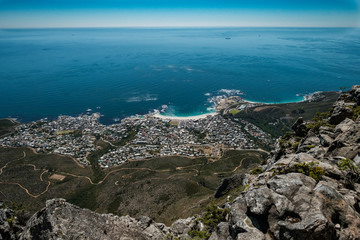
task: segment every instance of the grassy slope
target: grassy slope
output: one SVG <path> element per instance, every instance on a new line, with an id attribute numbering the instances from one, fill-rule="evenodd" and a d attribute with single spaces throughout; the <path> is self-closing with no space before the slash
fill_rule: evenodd
<path id="1" fill-rule="evenodd" d="M 323 112 L 328 111 L 336 100 L 338 98 L 339 94 L 335 92 L 325 92 L 325 98 L 317 102 L 305 102 L 293 103 L 281 104 L 267 105 L 263 108 L 259 107 L 252 108 L 245 111 L 242 111 L 234 115 L 229 115 L 226 117 L 233 118 L 238 118 L 246 120 L 256 125 L 276 138 L 282 136 L 286 131 L 290 130 L 291 125 L 295 122 L 297 118 L 301 116 L 306 120 L 310 119 L 314 116 L 316 112 Z M 277 124 L 273 125 L 269 124 L 277 122 Z"/>
<path id="2" fill-rule="evenodd" d="M 8 119 L 0 119 L 0 136 L 3 136 L 9 134 L 13 132 L 13 127 L 16 126 L 16 123 Z"/>
<path id="3" fill-rule="evenodd" d="M 16 185 L 6 184 L 1 184 L 0 199 L 8 204 L 17 203 L 23 203 L 30 212 L 34 212 L 44 206 L 46 199 L 57 197 L 62 197 L 79 206 L 102 212 L 112 212 L 119 215 L 128 214 L 132 216 L 147 215 L 159 221 L 169 223 L 180 217 L 185 217 L 201 212 L 203 208 L 211 199 L 222 178 L 231 175 L 235 172 L 247 171 L 261 162 L 263 158 L 262 153 L 255 151 L 227 151 L 223 158 L 215 162 L 210 161 L 206 158 L 193 159 L 181 157 L 167 157 L 126 163 L 118 167 L 105 171 L 100 175 L 104 176 L 114 170 L 100 185 L 92 185 L 89 180 L 83 177 L 76 177 L 67 175 L 63 181 L 49 180 L 51 174 L 56 173 L 66 175 L 65 173 L 81 176 L 88 176 L 94 180 L 93 167 L 80 168 L 71 158 L 52 154 L 35 154 L 31 150 L 23 148 L 0 148 L 0 167 L 9 163 L 0 176 L 0 181 L 20 183 L 24 187 L 28 189 L 31 194 L 38 195 L 46 189 L 47 183 L 51 182 L 49 189 L 46 193 L 36 198 L 27 195 L 23 189 Z M 46 170 L 52 171 L 42 175 L 44 181 L 40 181 L 40 174 Z M 36 166 L 36 171 L 29 163 Z"/>

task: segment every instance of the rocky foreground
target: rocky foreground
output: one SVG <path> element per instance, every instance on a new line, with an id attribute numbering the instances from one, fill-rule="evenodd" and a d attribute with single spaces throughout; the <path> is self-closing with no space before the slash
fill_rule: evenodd
<path id="1" fill-rule="evenodd" d="M 180 219 L 168 227 L 163 224 L 153 222 L 148 216 L 137 219 L 126 216 L 121 217 L 110 214 L 100 214 L 74 206 L 61 199 L 47 200 L 46 208 L 38 212 L 29 219 L 24 227 L 19 226 L 13 212 L 8 209 L 0 209 L 0 239 L 176 239 L 204 238 L 225 240 L 239 239 L 360 239 L 360 106 L 360 86 L 354 86 L 351 91 L 342 94 L 329 114 L 319 114 L 311 122 L 304 122 L 300 117 L 293 127 L 294 133 L 289 133 L 282 137 L 267 164 L 245 175 L 239 175 L 224 180 L 215 197 L 227 196 L 233 189 L 240 188 L 244 191 L 233 200 L 228 202 L 221 208 L 216 209 L 209 215 L 196 218 Z"/>

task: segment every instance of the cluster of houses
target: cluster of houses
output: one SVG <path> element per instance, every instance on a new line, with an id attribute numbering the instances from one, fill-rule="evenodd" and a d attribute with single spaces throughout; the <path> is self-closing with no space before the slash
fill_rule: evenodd
<path id="1" fill-rule="evenodd" d="M 129 141 L 126 145 L 110 150 L 99 159 L 99 163 L 101 167 L 106 168 L 118 165 L 129 160 L 138 160 L 156 157 L 173 156 L 199 157 L 203 156 L 210 157 L 219 157 L 220 153 L 219 148 L 238 149 L 236 150 L 257 148 L 256 143 L 248 136 L 250 135 L 265 143 L 271 144 L 273 140 L 270 136 L 254 125 L 248 122 L 243 120 L 239 123 L 223 118 L 220 114 L 213 116 L 209 116 L 204 119 L 180 121 L 174 121 L 155 118 L 150 115 L 143 118 L 126 118 L 120 123 L 128 129 L 137 129 L 137 133 L 133 139 Z M 203 149 L 209 149 L 207 152 Z"/>
<path id="2" fill-rule="evenodd" d="M 55 121 L 50 121 L 47 119 L 42 119 L 38 121 L 25 124 L 18 125 L 14 134 L 0 139 L 0 146 L 17 147 L 30 147 L 34 149 L 39 153 L 52 153 L 70 156 L 77 159 L 82 164 L 86 165 L 89 163 L 86 159 L 86 155 L 100 148 L 95 143 L 96 138 L 95 136 L 103 131 L 102 126 L 98 121 L 100 115 L 95 113 L 90 115 L 85 114 L 76 117 L 66 116 L 59 116 Z"/>
<path id="3" fill-rule="evenodd" d="M 30 147 L 41 153 L 52 153 L 70 156 L 85 165 L 89 164 L 86 156 L 101 148 L 96 144 L 98 140 L 106 141 L 112 145 L 111 149 L 97 160 L 102 169 L 115 166 L 127 161 L 167 156 L 208 157 L 219 157 L 222 148 L 241 149 L 249 149 L 257 147 L 252 138 L 256 138 L 262 142 L 270 144 L 273 140 L 270 136 L 254 125 L 243 120 L 236 122 L 224 118 L 219 114 L 202 119 L 181 121 L 174 121 L 156 118 L 150 114 L 142 117 L 131 117 L 123 119 L 120 123 L 109 125 L 104 125 L 99 122 L 100 114 L 84 114 L 77 117 L 61 116 L 52 121 L 45 119 L 17 126 L 14 134 L 0 139 L 0 146 L 19 147 Z M 132 137 L 128 137 L 132 133 Z M 122 141 L 122 144 L 117 144 Z"/>

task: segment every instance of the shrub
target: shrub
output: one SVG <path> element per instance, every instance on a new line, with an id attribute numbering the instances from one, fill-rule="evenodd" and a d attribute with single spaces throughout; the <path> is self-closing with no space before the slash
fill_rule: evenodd
<path id="1" fill-rule="evenodd" d="M 197 229 L 192 229 L 194 230 L 190 230 L 188 233 L 189 236 L 193 238 L 191 239 L 207 239 L 212 235 L 209 232 L 205 231 L 200 231 Z"/>
<path id="2" fill-rule="evenodd" d="M 306 175 L 311 177 L 317 181 L 321 180 L 321 179 L 324 174 L 324 170 L 320 167 L 315 165 L 319 164 L 314 162 L 310 162 L 308 163 L 302 163 L 296 164 L 292 167 L 292 171 L 299 172 L 297 173 L 302 173 Z"/>
<path id="3" fill-rule="evenodd" d="M 13 226 L 15 219 L 15 217 L 10 217 L 12 218 L 8 218 L 7 221 L 10 226 Z"/>
<path id="4" fill-rule="evenodd" d="M 253 169 L 250 171 L 251 176 L 252 175 L 257 175 L 263 173 L 263 171 L 261 167 L 258 167 Z"/>
<path id="5" fill-rule="evenodd" d="M 300 143 L 301 142 L 295 142 L 292 146 L 293 150 L 295 150 L 296 151 Z"/>
<path id="6" fill-rule="evenodd" d="M 314 117 L 306 126 L 308 130 L 312 130 L 314 133 L 318 133 L 319 132 L 319 128 L 322 126 L 334 127 L 334 125 L 329 124 L 326 119 L 329 117 L 330 117 L 330 112 L 328 112 L 318 113 L 320 112 L 316 113 Z"/>
<path id="7" fill-rule="evenodd" d="M 225 221 L 226 219 L 226 217 L 229 213 L 229 209 L 222 209 L 213 203 L 207 206 L 206 211 L 202 218 L 199 220 L 208 227 L 210 231 L 213 231 L 219 223 Z"/>
<path id="8" fill-rule="evenodd" d="M 339 161 L 338 166 L 340 170 L 346 171 L 345 177 L 348 187 L 353 188 L 354 188 L 354 183 L 358 182 L 360 178 L 360 171 L 358 167 L 354 164 L 352 160 L 348 158 L 344 158 Z"/>
<path id="9" fill-rule="evenodd" d="M 355 121 L 358 117 L 360 114 L 360 106 L 356 106 L 358 107 L 354 107 L 352 108 L 353 112 L 353 120 Z"/>
<path id="10" fill-rule="evenodd" d="M 344 158 L 339 161 L 338 166 L 340 170 L 350 170 L 350 171 L 359 173 L 359 168 L 354 164 L 352 160 L 348 158 Z"/>

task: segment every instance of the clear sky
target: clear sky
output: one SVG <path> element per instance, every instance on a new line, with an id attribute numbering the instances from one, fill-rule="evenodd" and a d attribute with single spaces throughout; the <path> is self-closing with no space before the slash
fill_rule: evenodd
<path id="1" fill-rule="evenodd" d="M 258 26 L 285 27 L 293 26 L 298 27 L 360 27 L 360 0 L 0 0 L 0 28 L 37 28 L 60 27 L 209 27 L 213 26 L 246 27 Z"/>

